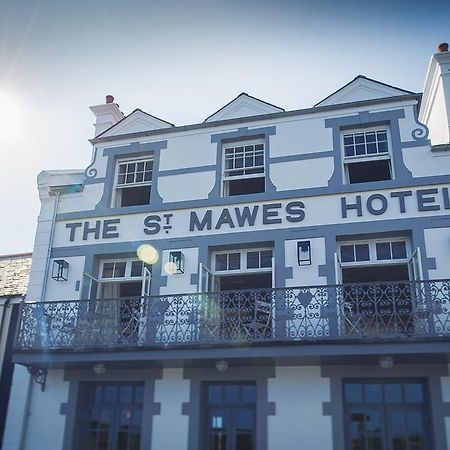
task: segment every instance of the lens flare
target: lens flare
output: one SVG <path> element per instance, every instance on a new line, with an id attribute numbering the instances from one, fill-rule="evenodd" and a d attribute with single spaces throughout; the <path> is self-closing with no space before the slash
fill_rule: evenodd
<path id="1" fill-rule="evenodd" d="M 158 260 L 159 258 L 159 254 L 157 250 L 152 246 L 148 244 L 141 244 L 137 250 L 137 255 L 140 260 L 149 265 L 155 264 Z"/>
<path id="2" fill-rule="evenodd" d="M 176 273 L 177 271 L 177 265 L 173 262 L 167 262 L 164 266 L 164 271 L 168 274 L 172 275 Z"/>

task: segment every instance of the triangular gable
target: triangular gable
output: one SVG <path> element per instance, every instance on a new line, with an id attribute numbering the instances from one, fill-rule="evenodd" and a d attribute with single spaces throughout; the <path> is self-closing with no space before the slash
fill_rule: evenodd
<path id="1" fill-rule="evenodd" d="M 281 112 L 285 110 L 281 108 L 251 96 L 245 93 L 241 93 L 240 95 L 207 118 L 206 118 L 204 122 L 209 122 L 230 119 L 253 116 Z"/>
<path id="2" fill-rule="evenodd" d="M 102 137 L 115 136 L 132 133 L 142 132 L 172 127 L 175 125 L 144 112 L 140 109 L 136 109 L 123 119 L 98 136 L 96 137 Z"/>
<path id="3" fill-rule="evenodd" d="M 398 96 L 409 94 L 413 94 L 413 92 L 401 89 L 360 75 L 350 82 L 315 105 L 316 106 L 326 106 L 345 103 Z"/>

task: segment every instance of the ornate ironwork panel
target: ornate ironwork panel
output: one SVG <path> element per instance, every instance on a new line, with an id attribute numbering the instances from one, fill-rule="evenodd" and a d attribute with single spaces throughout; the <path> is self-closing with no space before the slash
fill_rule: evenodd
<path id="1" fill-rule="evenodd" d="M 388 282 L 288 288 L 181 294 L 153 297 L 139 297 L 93 300 L 37 302 L 22 304 L 15 346 L 16 350 L 72 350 L 81 351 L 96 348 L 151 347 L 210 345 L 226 345 L 261 342 L 362 340 L 403 338 L 410 339 L 437 337 L 450 337 L 450 279 L 414 282 Z"/>

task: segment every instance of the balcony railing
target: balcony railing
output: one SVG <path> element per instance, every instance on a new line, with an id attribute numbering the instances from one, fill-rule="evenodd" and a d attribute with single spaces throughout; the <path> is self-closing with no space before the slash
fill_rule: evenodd
<path id="1" fill-rule="evenodd" d="M 97 349 L 114 349 L 127 347 L 162 348 L 179 346 L 220 345 L 247 343 L 327 342 L 353 340 L 365 341 L 398 339 L 413 340 L 450 337 L 450 279 L 418 282 L 391 282 L 233 291 L 217 293 L 196 293 L 151 297 L 22 303 L 15 345 L 16 351 L 43 350 L 64 350 L 79 351 Z"/>

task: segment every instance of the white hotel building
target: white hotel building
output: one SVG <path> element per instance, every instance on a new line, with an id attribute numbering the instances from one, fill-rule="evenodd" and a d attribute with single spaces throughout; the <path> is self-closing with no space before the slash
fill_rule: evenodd
<path id="1" fill-rule="evenodd" d="M 450 449 L 450 54 L 442 44 L 430 63 L 423 94 L 414 93 L 360 76 L 310 109 L 287 111 L 243 93 L 200 124 L 176 126 L 137 109 L 125 117 L 109 95 L 106 104 L 90 107 L 96 118 L 92 161 L 85 170 L 44 171 L 37 177 L 41 205 L 26 303 L 22 303 L 13 357 L 16 364 L 3 450 L 441 450 Z"/>

